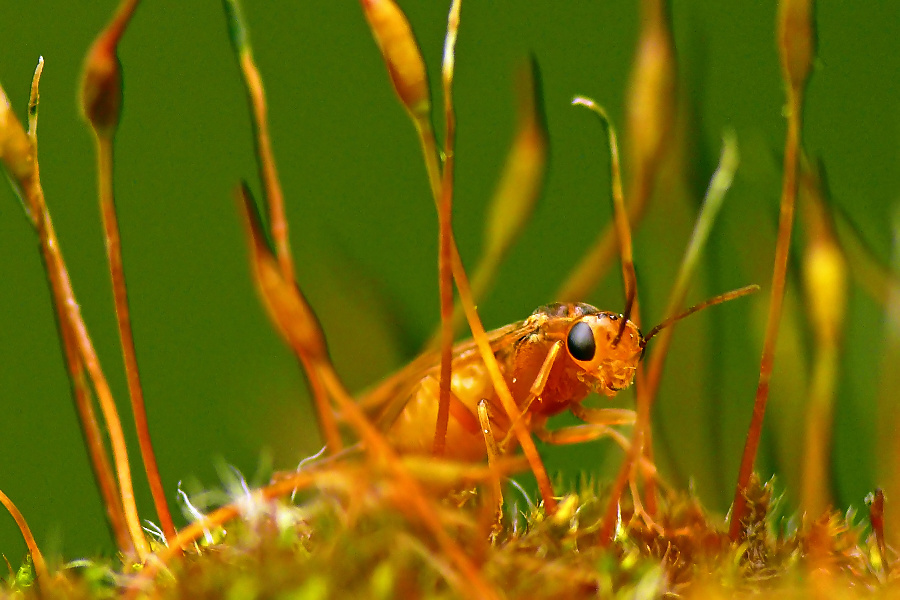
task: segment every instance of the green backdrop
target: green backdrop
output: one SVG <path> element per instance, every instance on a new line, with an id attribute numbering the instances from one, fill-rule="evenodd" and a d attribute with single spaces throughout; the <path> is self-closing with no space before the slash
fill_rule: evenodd
<path id="1" fill-rule="evenodd" d="M 219 2 L 143 2 L 120 48 L 125 80 L 124 112 L 117 140 L 117 200 L 139 360 L 160 467 L 171 502 L 180 480 L 187 491 L 221 488 L 217 465 L 231 464 L 259 485 L 273 468 L 288 468 L 320 447 L 301 375 L 290 353 L 268 323 L 249 278 L 246 247 L 232 192 L 241 177 L 259 194 L 247 109 Z M 244 7 L 269 100 L 274 146 L 284 185 L 299 279 L 327 331 L 336 365 L 354 391 L 369 385 L 410 359 L 437 323 L 436 218 L 413 129 L 397 102 L 357 2 L 247 2 Z M 725 129 L 736 131 L 743 160 L 710 242 L 692 300 L 757 281 L 765 290 L 755 297 L 709 311 L 679 325 L 657 407 L 657 451 L 662 468 L 676 487 L 693 486 L 713 510 L 727 510 L 755 390 L 774 244 L 784 131 L 783 102 L 774 38 L 775 2 L 675 2 L 673 17 L 679 62 L 684 178 L 664 177 L 646 219 L 634 236 L 645 321 L 658 322 Z M 471 265 L 479 256 L 483 216 L 514 128 L 514 72 L 533 53 L 541 68 L 551 144 L 551 171 L 537 213 L 479 309 L 488 328 L 513 322 L 547 301 L 609 218 L 607 159 L 601 130 L 588 112 L 568 105 L 575 93 L 595 97 L 623 129 L 624 99 L 639 20 L 636 2 L 463 2 L 456 77 L 458 132 L 455 228 L 464 260 Z M 3 185 L 0 200 L 0 486 L 23 510 L 45 552 L 69 558 L 112 549 L 77 425 L 34 236 L 12 193 Z M 44 188 L 81 307 L 123 415 L 138 475 L 141 471 L 129 414 L 96 199 L 93 146 L 75 103 L 82 57 L 116 3 L 8 2 L 0 10 L 0 80 L 21 116 L 38 55 L 47 61 L 41 86 L 40 157 Z M 890 257 L 890 218 L 897 213 L 900 79 L 900 12 L 888 2 L 822 4 L 818 12 L 820 48 L 806 106 L 805 143 L 810 155 L 823 159 L 833 199 L 882 263 Z M 856 286 L 851 290 L 832 471 L 839 505 L 858 505 L 874 485 L 874 407 L 881 374 L 882 310 Z M 800 310 L 803 300 L 793 277 L 759 469 L 796 489 L 810 341 Z M 447 8 L 441 2 L 403 2 L 436 84 Z M 613 468 L 618 457 L 609 442 L 545 450 L 550 470 L 571 473 Z M 615 268 L 586 302 L 617 311 L 624 305 Z M 24 549 L 11 519 L 0 516 L 0 550 L 16 565 Z M 147 486 L 137 475 L 137 493 L 144 517 L 153 517 Z"/>

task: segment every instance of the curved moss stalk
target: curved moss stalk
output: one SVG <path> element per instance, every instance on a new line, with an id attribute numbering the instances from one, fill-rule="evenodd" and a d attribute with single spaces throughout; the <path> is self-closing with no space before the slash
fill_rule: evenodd
<path id="1" fill-rule="evenodd" d="M 4 492 L 0 491 L 0 502 L 6 509 L 14 520 L 21 533 L 31 558 L 35 573 L 37 582 L 40 590 L 49 580 L 50 576 L 47 568 L 46 563 L 27 522 L 24 517 L 9 497 Z"/>

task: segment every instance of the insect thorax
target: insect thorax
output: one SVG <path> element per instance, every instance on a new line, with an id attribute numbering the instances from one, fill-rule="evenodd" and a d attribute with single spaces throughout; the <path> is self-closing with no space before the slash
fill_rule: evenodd
<path id="1" fill-rule="evenodd" d="M 591 305 L 586 303 L 563 303 L 557 302 L 538 307 L 532 314 L 532 316 L 540 315 L 544 315 L 549 318 L 562 318 L 575 319 L 580 318 L 586 315 L 597 314 L 603 312 Z"/>

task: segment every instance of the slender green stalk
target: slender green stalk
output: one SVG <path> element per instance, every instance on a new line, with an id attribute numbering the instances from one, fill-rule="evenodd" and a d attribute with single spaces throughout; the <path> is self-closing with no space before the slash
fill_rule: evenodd
<path id="1" fill-rule="evenodd" d="M 709 234 L 733 180 L 739 161 L 737 142 L 732 132 L 725 135 L 719 164 L 712 177 L 699 213 L 687 248 L 668 299 L 664 322 L 678 314 L 683 304 L 701 252 L 708 240 Z M 674 328 L 668 327 L 662 331 L 654 345 L 654 350 L 647 369 L 646 385 L 643 389 L 652 405 L 655 399 Z"/>

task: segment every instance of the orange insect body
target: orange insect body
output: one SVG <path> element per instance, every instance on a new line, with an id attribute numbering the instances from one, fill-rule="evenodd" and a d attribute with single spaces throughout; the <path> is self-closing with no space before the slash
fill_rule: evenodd
<path id="1" fill-rule="evenodd" d="M 592 391 L 611 397 L 631 384 L 644 348 L 644 338 L 635 324 L 621 315 L 603 311 L 585 303 L 556 303 L 540 307 L 526 320 L 493 331 L 488 334 L 492 349 L 527 428 L 540 436 L 549 417 L 574 408 Z M 484 401 L 490 420 L 490 433 L 497 442 L 505 441 L 511 427 L 510 418 L 503 409 L 478 349 L 472 340 L 456 345 L 453 350 L 450 415 L 446 439 L 446 457 L 462 460 L 478 460 L 486 455 L 486 433 L 479 420 L 479 405 Z M 386 382 L 380 389 L 390 389 L 393 397 L 379 418 L 389 440 L 401 452 L 431 454 L 438 407 L 440 368 L 427 355 Z M 609 411 L 617 416 L 606 424 L 629 422 L 621 416 L 632 411 Z"/>

